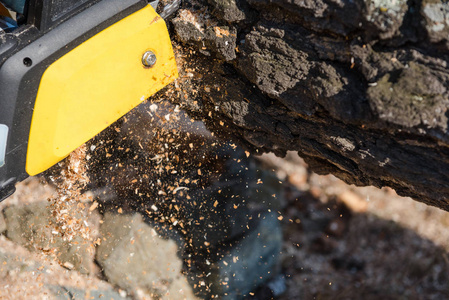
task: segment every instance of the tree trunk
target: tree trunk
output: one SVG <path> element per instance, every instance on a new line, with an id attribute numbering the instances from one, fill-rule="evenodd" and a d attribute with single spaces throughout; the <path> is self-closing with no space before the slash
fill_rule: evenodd
<path id="1" fill-rule="evenodd" d="M 177 40 L 190 47 L 191 51 L 184 51 L 183 74 L 177 84 L 179 97 L 173 97 L 173 101 L 180 103 L 195 117 L 203 119 L 214 133 L 234 138 L 241 144 L 258 153 L 271 151 L 282 156 L 289 150 L 298 151 L 313 170 L 320 174 L 331 173 L 349 183 L 359 185 L 390 186 L 400 194 L 449 211 L 449 134 L 448 130 L 449 106 L 449 72 L 447 68 L 449 56 L 449 3 L 441 0 L 291 0 L 198 0 L 199 2 L 185 1 L 184 6 L 171 21 Z"/>

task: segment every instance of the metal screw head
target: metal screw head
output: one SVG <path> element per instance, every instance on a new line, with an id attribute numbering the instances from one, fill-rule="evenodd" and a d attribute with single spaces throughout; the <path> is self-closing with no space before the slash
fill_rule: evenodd
<path id="1" fill-rule="evenodd" d="M 155 65 L 157 60 L 156 55 L 151 51 L 147 51 L 143 54 L 142 59 L 142 64 L 146 67 L 151 67 Z"/>

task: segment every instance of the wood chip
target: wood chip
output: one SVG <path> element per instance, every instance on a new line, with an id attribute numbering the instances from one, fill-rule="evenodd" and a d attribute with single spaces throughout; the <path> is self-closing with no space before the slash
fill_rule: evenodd
<path id="1" fill-rule="evenodd" d="M 91 212 L 97 208 L 98 206 L 98 202 L 95 201 L 90 207 L 89 210 Z"/>

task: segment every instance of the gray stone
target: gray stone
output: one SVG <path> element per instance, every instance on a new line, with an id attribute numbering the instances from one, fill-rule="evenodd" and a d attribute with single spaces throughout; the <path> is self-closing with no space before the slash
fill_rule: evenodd
<path id="1" fill-rule="evenodd" d="M 12 242 L 3 236 L 0 236 L 0 276 L 2 279 L 0 283 L 0 299 L 65 299 L 69 300 L 76 299 L 91 299 L 98 300 L 106 299 L 125 300 L 130 298 L 123 297 L 109 284 L 93 276 L 89 277 L 81 274 L 75 270 L 70 271 L 62 267 L 56 262 L 47 257 L 29 251 L 23 247 Z"/>
<path id="2" fill-rule="evenodd" d="M 48 202 L 37 202 L 23 205 L 10 206 L 4 209 L 4 214 L 6 222 L 6 236 L 11 240 L 18 244 L 23 246 L 30 250 L 39 251 L 48 251 L 56 255 L 61 264 L 67 263 L 80 272 L 86 274 L 91 273 L 93 268 L 93 253 L 90 241 L 85 240 L 82 236 L 77 235 L 70 241 L 66 241 L 58 234 L 53 231 L 54 220 L 51 209 Z M 85 215 L 79 217 L 89 221 L 86 213 Z"/>
<path id="3" fill-rule="evenodd" d="M 136 296 L 140 293 L 162 299 L 194 299 L 192 291 L 185 278 L 181 273 L 182 267 L 182 261 L 177 255 L 179 249 L 177 244 L 172 240 L 166 240 L 160 237 L 156 230 L 144 222 L 140 214 L 127 215 L 115 214 L 107 212 L 104 216 L 100 231 L 102 241 L 97 250 L 96 258 L 109 282 L 122 288 Z"/>

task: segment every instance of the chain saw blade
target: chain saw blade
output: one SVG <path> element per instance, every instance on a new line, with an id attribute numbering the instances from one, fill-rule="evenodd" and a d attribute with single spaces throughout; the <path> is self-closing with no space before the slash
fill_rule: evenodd
<path id="1" fill-rule="evenodd" d="M 170 18 L 179 8 L 181 4 L 181 0 L 165 0 L 159 1 L 161 0 L 156 0 L 149 3 L 156 11 L 159 15 L 161 17 L 166 20 Z"/>

